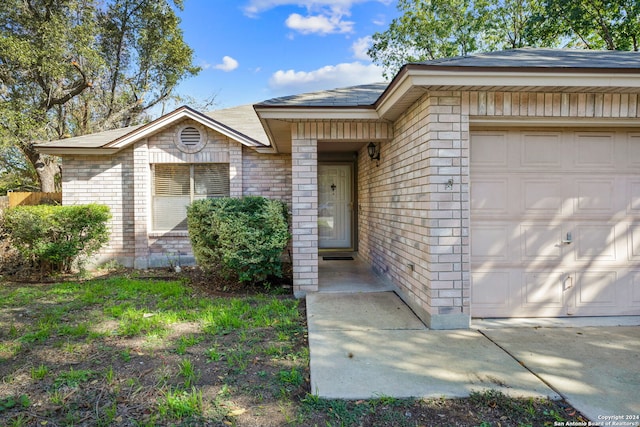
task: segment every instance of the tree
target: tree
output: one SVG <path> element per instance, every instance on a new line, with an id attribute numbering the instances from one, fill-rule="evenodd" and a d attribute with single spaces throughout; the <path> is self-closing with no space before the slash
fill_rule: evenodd
<path id="1" fill-rule="evenodd" d="M 402 13 L 400 17 L 393 20 L 387 30 L 373 35 L 373 44 L 368 53 L 374 62 L 384 67 L 386 77 L 392 75 L 405 63 L 469 54 L 474 52 L 501 50 L 528 46 L 537 47 L 576 47 L 598 49 L 638 50 L 638 43 L 640 36 L 640 3 L 635 0 L 594 0 L 586 1 L 564 0 L 399 0 L 398 8 Z"/>
<path id="2" fill-rule="evenodd" d="M 583 1 L 561 0 L 545 0 L 543 13 L 534 14 L 531 22 L 539 23 L 537 35 L 540 39 L 551 39 L 561 37 L 567 40 L 567 45 L 592 49 L 621 50 L 629 50 L 638 51 L 640 40 L 640 3 L 636 0 L 597 0 Z"/>
<path id="3" fill-rule="evenodd" d="M 0 135 L 4 146 L 17 146 L 37 172 L 42 191 L 54 191 L 56 174 L 60 171 L 58 159 L 40 154 L 33 145 L 39 141 L 64 138 L 129 125 L 143 119 L 143 113 L 169 97 L 180 79 L 200 71 L 192 64 L 193 52 L 184 42 L 178 18 L 168 0 L 4 0 L 0 5 Z M 173 0 L 173 5 L 181 10 L 183 0 Z"/>

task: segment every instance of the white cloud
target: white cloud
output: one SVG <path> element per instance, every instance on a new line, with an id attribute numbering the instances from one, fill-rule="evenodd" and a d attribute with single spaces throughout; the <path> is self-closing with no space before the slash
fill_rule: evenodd
<path id="1" fill-rule="evenodd" d="M 220 64 L 215 65 L 214 68 L 227 72 L 229 72 L 235 70 L 239 65 L 238 61 L 233 58 L 229 56 L 224 56 L 222 60 L 222 63 Z"/>
<path id="2" fill-rule="evenodd" d="M 305 1 L 297 0 L 249 0 L 243 9 L 247 15 L 254 16 L 262 12 L 276 7 L 288 5 L 295 6 L 306 6 L 308 10 L 311 10 L 328 7 L 335 10 L 339 9 L 345 11 L 350 9 L 355 4 L 364 3 L 374 1 L 387 5 L 391 4 L 394 0 L 309 0 Z"/>
<path id="3" fill-rule="evenodd" d="M 367 36 L 358 39 L 352 44 L 351 48 L 354 53 L 354 59 L 369 61 L 370 57 L 367 54 L 368 49 L 372 46 L 372 36 Z"/>
<path id="4" fill-rule="evenodd" d="M 324 34 L 337 33 L 347 33 L 352 32 L 354 23 L 351 21 L 342 21 L 342 13 L 334 13 L 329 16 L 325 15 L 319 15 L 303 17 L 299 14 L 295 13 L 289 16 L 285 22 L 287 27 L 303 34 L 309 34 L 316 33 L 324 35 Z"/>
<path id="5" fill-rule="evenodd" d="M 273 74 L 269 82 L 270 88 L 279 94 L 286 94 L 306 92 L 365 84 L 384 81 L 382 74 L 383 69 L 373 64 L 364 64 L 360 62 L 352 62 L 326 66 L 316 70 L 310 71 L 280 70 Z"/>

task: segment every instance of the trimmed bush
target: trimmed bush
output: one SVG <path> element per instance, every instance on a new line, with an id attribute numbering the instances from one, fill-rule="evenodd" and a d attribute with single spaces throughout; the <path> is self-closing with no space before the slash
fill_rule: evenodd
<path id="1" fill-rule="evenodd" d="M 198 200 L 192 203 L 187 209 L 188 229 L 195 257 L 199 266 L 208 271 L 217 270 L 228 278 L 237 277 L 239 281 L 255 283 L 264 281 L 268 276 L 282 277 L 282 267 L 281 256 L 290 238 L 287 207 L 283 202 L 255 196 L 240 198 L 225 198 Z"/>
<path id="2" fill-rule="evenodd" d="M 34 268 L 39 269 L 41 273 L 69 271 L 74 264 L 81 261 L 81 258 L 94 254 L 108 241 L 109 237 L 107 223 L 111 217 L 109 208 L 103 205 L 89 204 L 90 205 L 60 206 L 39 205 L 35 206 L 23 206 L 7 209 L 4 214 L 3 229 L 12 245 L 30 262 Z"/>

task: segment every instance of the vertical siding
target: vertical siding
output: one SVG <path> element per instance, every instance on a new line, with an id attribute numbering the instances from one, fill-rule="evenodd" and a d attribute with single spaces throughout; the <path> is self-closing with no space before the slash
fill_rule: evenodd
<path id="1" fill-rule="evenodd" d="M 639 99 L 638 94 L 618 93 L 544 93 L 524 92 L 520 93 L 500 92 L 465 92 L 465 101 L 470 116 L 523 117 L 541 117 L 550 118 L 557 117 L 596 118 L 636 118 L 640 117 Z"/>

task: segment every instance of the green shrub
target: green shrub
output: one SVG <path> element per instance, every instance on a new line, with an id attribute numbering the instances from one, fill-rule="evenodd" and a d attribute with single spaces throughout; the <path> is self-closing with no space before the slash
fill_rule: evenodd
<path id="1" fill-rule="evenodd" d="M 224 198 L 200 200 L 194 202 L 187 208 L 188 229 L 196 261 L 203 269 L 211 271 L 217 270 L 227 277 L 236 277 L 242 282 L 261 282 L 271 275 L 282 277 L 281 256 L 290 238 L 286 205 L 280 201 L 267 199 L 263 197 L 250 196 L 242 198 Z"/>
<path id="2" fill-rule="evenodd" d="M 7 209 L 4 214 L 3 223 L 3 228 L 11 244 L 28 260 L 32 263 L 33 268 L 39 269 L 41 273 L 69 271 L 75 262 L 98 251 L 109 239 L 107 223 L 111 216 L 108 206 L 93 204 L 70 206 L 51 206 L 47 205 L 31 206 L 23 206 Z"/>

